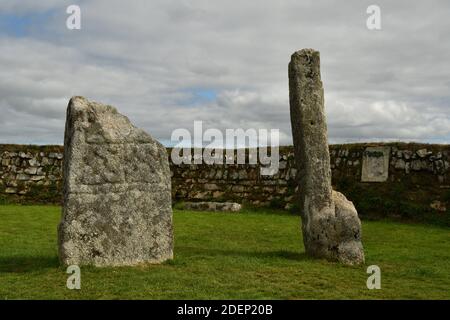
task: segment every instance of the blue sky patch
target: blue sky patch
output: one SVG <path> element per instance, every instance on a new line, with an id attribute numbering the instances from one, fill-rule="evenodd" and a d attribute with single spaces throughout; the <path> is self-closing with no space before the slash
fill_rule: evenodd
<path id="1" fill-rule="evenodd" d="M 24 37 L 41 29 L 47 24 L 48 20 L 52 17 L 56 10 L 49 10 L 49 11 L 33 13 L 33 14 L 0 14 L 0 34 L 5 34 L 12 37 Z"/>
<path id="2" fill-rule="evenodd" d="M 217 96 L 217 91 L 213 89 L 203 88 L 190 88 L 183 90 L 186 92 L 191 94 L 191 98 L 184 103 L 187 105 L 193 105 L 201 103 L 210 102 L 216 100 Z"/>
<path id="3" fill-rule="evenodd" d="M 217 95 L 217 93 L 215 90 L 209 89 L 199 89 L 195 91 L 194 91 L 196 96 L 197 96 L 201 99 L 207 100 L 211 101 L 216 99 Z"/>

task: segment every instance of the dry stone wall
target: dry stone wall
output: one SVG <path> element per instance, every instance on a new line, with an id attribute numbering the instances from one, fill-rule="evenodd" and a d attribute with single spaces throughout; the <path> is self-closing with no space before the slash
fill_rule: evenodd
<path id="1" fill-rule="evenodd" d="M 13 202 L 55 203 L 61 201 L 63 148 L 62 146 L 32 146 L 10 145 L 0 145 L 0 199 L 7 199 Z"/>
<path id="2" fill-rule="evenodd" d="M 393 216 L 412 218 L 426 210 L 425 214 L 448 221 L 450 202 L 450 145 L 410 144 L 402 143 L 374 144 L 358 144 L 330 145 L 330 153 L 333 185 L 336 190 L 344 192 L 349 200 L 353 201 L 360 215 Z M 297 173 L 292 147 L 280 147 L 279 172 L 272 176 L 261 176 L 259 165 L 246 164 L 242 165 L 208 165 L 204 164 L 180 165 L 171 164 L 172 184 L 172 197 L 174 201 L 229 201 L 258 206 L 270 206 L 295 210 L 295 182 L 294 178 Z M 61 168 L 62 164 L 63 150 L 62 146 L 34 146 L 0 145 L 0 201 L 5 202 L 60 203 L 62 182 Z M 376 180 L 386 176 L 385 181 L 362 181 L 363 167 L 371 171 L 367 174 Z M 388 165 L 385 169 L 384 153 L 374 152 L 373 148 L 381 148 L 388 151 Z"/>

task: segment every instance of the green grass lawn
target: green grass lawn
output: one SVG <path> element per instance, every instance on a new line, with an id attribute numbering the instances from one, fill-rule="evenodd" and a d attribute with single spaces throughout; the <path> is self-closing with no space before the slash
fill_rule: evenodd
<path id="1" fill-rule="evenodd" d="M 174 211 L 175 233 L 175 259 L 165 264 L 130 267 L 108 268 L 81 267 L 81 290 L 70 290 L 66 288 L 67 273 L 58 263 L 56 240 L 56 227 L 60 217 L 60 208 L 55 206 L 0 206 L 0 299 L 343 299 L 450 299 L 450 236 L 449 229 L 425 225 L 411 225 L 388 222 L 363 222 L 363 239 L 366 255 L 366 266 L 349 267 L 320 260 L 309 259 L 304 254 L 298 217 L 277 212 L 207 213 Z M 374 263 L 381 268 L 382 289 L 369 291 L 366 286 L 366 267 Z"/>

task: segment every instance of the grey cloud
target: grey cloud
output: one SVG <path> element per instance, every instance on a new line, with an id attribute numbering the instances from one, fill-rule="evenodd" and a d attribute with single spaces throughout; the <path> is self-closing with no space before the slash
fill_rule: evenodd
<path id="1" fill-rule="evenodd" d="M 21 14 L 53 10 L 45 26 L 39 26 L 39 31 L 22 38 L 0 33 L 0 62 L 2 66 L 0 73 L 0 142 L 25 142 L 62 143 L 65 107 L 71 95 L 83 95 L 95 100 L 115 105 L 133 121 L 159 139 L 167 141 L 175 128 L 192 128 L 194 120 L 203 120 L 206 127 L 224 128 L 280 128 L 282 145 L 291 143 L 289 115 L 287 64 L 292 53 L 302 47 L 312 47 L 321 51 L 322 69 L 330 139 L 335 142 L 377 140 L 412 140 L 450 142 L 449 82 L 450 22 L 446 16 L 450 5 L 447 1 L 376 1 L 382 11 L 382 31 L 370 31 L 365 27 L 366 9 L 371 1 L 208 1 L 133 1 L 126 4 L 117 0 L 76 1 L 82 8 L 82 31 L 70 31 L 65 28 L 65 1 L 21 1 L 21 6 L 9 0 L 0 3 L 1 12 Z M 193 88 L 214 90 L 218 95 L 214 101 L 193 100 Z"/>

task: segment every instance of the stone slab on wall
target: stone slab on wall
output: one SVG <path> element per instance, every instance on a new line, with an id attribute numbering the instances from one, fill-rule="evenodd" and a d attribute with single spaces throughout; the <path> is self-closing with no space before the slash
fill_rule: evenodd
<path id="1" fill-rule="evenodd" d="M 387 181 L 389 174 L 389 162 L 391 147 L 382 146 L 380 147 L 368 147 L 364 150 L 363 154 L 362 163 L 362 173 L 361 182 L 383 182 Z"/>

